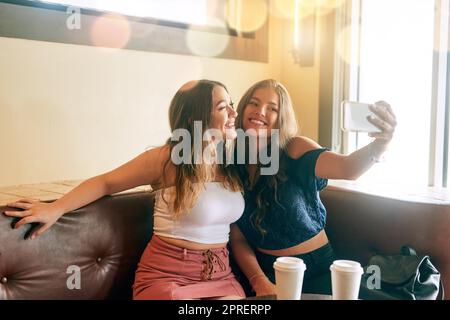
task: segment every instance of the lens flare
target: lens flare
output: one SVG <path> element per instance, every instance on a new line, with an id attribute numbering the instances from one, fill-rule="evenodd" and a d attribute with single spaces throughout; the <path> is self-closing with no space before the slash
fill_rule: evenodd
<path id="1" fill-rule="evenodd" d="M 433 42 L 433 49 L 435 53 L 444 54 L 445 54 L 449 51 L 448 48 L 449 44 L 448 43 L 448 39 L 444 36 L 445 32 L 443 34 L 440 30 L 435 37 L 434 41 Z M 436 17 L 440 17 L 440 21 L 448 21 L 448 20 L 450 16 L 450 11 L 446 8 L 444 3 L 439 4 L 437 1 L 434 6 L 434 10 L 435 14 Z"/>
<path id="2" fill-rule="evenodd" d="M 208 25 L 212 26 L 217 29 L 217 33 L 215 32 L 208 32 L 197 30 L 191 28 L 187 31 L 186 38 L 186 43 L 191 52 L 196 55 L 211 57 L 217 56 L 224 52 L 227 46 L 228 46 L 229 38 L 228 32 L 225 23 L 215 18 L 208 18 L 207 26 Z"/>
<path id="3" fill-rule="evenodd" d="M 326 15 L 330 13 L 334 10 L 339 8 L 340 7 L 344 6 L 344 5 L 347 0 L 319 0 L 318 14 L 321 15 Z"/>
<path id="4" fill-rule="evenodd" d="M 348 26 L 341 30 L 341 31 L 338 36 L 336 43 L 336 49 L 338 53 L 340 58 L 347 64 L 351 64 L 352 58 L 351 46 L 352 36 L 352 31 L 353 31 L 351 26 Z"/>
<path id="5" fill-rule="evenodd" d="M 343 5 L 348 0 L 275 0 L 273 3 L 272 14 L 279 17 L 287 19 L 294 19 L 296 2 L 300 8 L 300 18 L 307 16 L 314 13 L 314 12 L 318 15 L 324 15 L 328 14 L 333 10 Z"/>
<path id="6" fill-rule="evenodd" d="M 130 25 L 126 18 L 121 15 L 113 13 L 109 13 L 101 16 L 97 18 L 92 27 L 91 32 L 91 41 L 94 46 L 112 48 L 117 48 L 115 49 L 123 48 L 126 46 L 130 38 Z"/>
<path id="7" fill-rule="evenodd" d="M 310 5 L 304 5 L 304 0 L 276 0 L 273 2 L 273 6 L 271 10 L 272 15 L 285 19 L 294 20 L 296 16 L 296 6 L 300 10 L 297 12 L 298 18 L 302 19 L 304 17 L 310 15 L 314 13 L 315 7 Z"/>
<path id="8" fill-rule="evenodd" d="M 266 0 L 227 0 L 225 8 L 225 12 L 226 20 L 229 26 L 234 29 L 238 32 L 252 32 L 257 30 L 263 26 L 267 19 L 268 15 L 268 8 Z"/>
<path id="9" fill-rule="evenodd" d="M 149 23 L 144 21 L 145 20 L 141 20 L 130 24 L 131 28 L 131 34 L 134 36 L 132 37 L 140 40 L 143 40 L 147 38 L 149 38 L 158 31 L 158 25 Z"/>

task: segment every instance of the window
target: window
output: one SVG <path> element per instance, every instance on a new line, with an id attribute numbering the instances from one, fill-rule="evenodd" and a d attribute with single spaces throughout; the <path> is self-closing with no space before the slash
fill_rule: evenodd
<path id="1" fill-rule="evenodd" d="M 348 62 L 346 85 L 340 85 L 346 88 L 342 98 L 369 103 L 384 100 L 391 104 L 397 116 L 398 124 L 394 138 L 387 153 L 385 162 L 379 163 L 359 178 L 361 182 L 402 185 L 432 186 L 445 186 L 443 159 L 444 140 L 440 138 L 443 126 L 436 122 L 440 122 L 441 101 L 445 98 L 445 81 L 442 77 L 442 62 L 437 58 L 443 43 L 437 40 L 441 36 L 442 27 L 439 23 L 445 14 L 448 21 L 448 11 L 439 9 L 433 0 L 354 0 L 351 9 L 353 22 L 349 34 L 350 42 L 349 55 L 340 57 L 342 61 Z M 344 152 L 349 153 L 364 146 L 372 140 L 365 134 L 350 133 L 343 136 Z M 444 1 L 438 1 L 440 6 L 445 6 Z"/>

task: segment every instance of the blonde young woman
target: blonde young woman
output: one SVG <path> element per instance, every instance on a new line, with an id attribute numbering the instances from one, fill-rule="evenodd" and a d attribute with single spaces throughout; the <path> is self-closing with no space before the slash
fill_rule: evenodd
<path id="1" fill-rule="evenodd" d="M 326 211 L 318 194 L 327 184 L 327 179 L 355 179 L 371 167 L 376 159 L 382 155 L 391 139 L 396 125 L 395 116 L 389 104 L 382 102 L 374 104 L 372 110 L 377 116 L 368 120 L 383 131 L 369 135 L 376 139 L 367 146 L 356 151 L 349 155 L 343 155 L 329 151 L 307 137 L 297 136 L 297 126 L 290 97 L 284 86 L 275 80 L 264 80 L 253 85 L 243 96 L 238 105 L 237 127 L 245 130 L 254 129 L 257 135 L 270 137 L 272 129 L 279 129 L 279 145 L 269 145 L 268 148 L 279 148 L 279 169 L 276 175 L 260 175 L 261 164 L 248 164 L 240 167 L 241 177 L 244 184 L 245 210 L 241 218 L 231 228 L 231 243 L 234 255 L 239 266 L 247 278 L 253 291 L 258 295 L 269 295 L 275 293 L 275 278 L 273 264 L 278 256 L 295 256 L 303 259 L 307 266 L 302 292 L 331 294 L 329 267 L 335 258 L 333 251 L 325 232 Z"/>
<path id="2" fill-rule="evenodd" d="M 188 149 L 176 148 L 179 142 L 169 140 L 165 145 L 145 152 L 129 162 L 110 172 L 88 179 L 60 199 L 52 203 L 34 202 L 24 199 L 8 205 L 12 207 L 24 209 L 24 211 L 6 211 L 5 215 L 23 218 L 15 224 L 15 229 L 27 223 L 40 223 L 40 228 L 32 233 L 31 238 L 39 236 L 49 228 L 64 214 L 86 205 L 101 197 L 138 186 L 150 184 L 156 191 L 154 215 L 154 233 L 139 262 L 133 287 L 133 299 L 163 299 L 238 298 L 246 297 L 230 268 L 226 245 L 229 238 L 230 224 L 240 217 L 244 209 L 241 184 L 234 167 L 215 164 L 213 160 L 203 161 L 203 157 L 195 159 L 198 155 L 195 146 L 200 146 L 200 151 L 214 142 L 217 147 L 219 138 L 232 139 L 236 138 L 234 123 L 237 115 L 225 86 L 221 83 L 207 80 L 191 81 L 181 87 L 172 100 L 169 111 L 169 118 L 173 137 L 181 131 L 188 134 L 192 140 L 187 142 Z M 200 139 L 206 137 L 207 141 L 195 142 L 195 127 L 198 123 L 202 128 Z M 208 139 L 207 130 L 213 129 L 215 133 Z M 213 156 L 215 148 L 209 148 L 208 155 Z M 180 163 L 180 157 L 188 160 Z"/>

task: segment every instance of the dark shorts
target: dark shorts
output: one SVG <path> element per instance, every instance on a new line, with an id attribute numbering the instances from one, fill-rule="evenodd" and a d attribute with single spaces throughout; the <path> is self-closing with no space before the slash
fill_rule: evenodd
<path id="1" fill-rule="evenodd" d="M 331 296 L 331 273 L 329 268 L 336 258 L 332 247 L 329 243 L 311 252 L 305 254 L 301 254 L 294 256 L 303 260 L 307 268 L 305 272 L 302 291 L 304 293 L 326 294 Z M 275 284 L 275 273 L 273 268 L 273 264 L 277 257 L 263 253 L 255 249 L 255 254 L 262 269 L 268 278 Z M 248 296 L 249 295 L 254 295 L 245 277 L 238 271 L 235 272 L 239 275 L 239 280 L 243 286 Z"/>

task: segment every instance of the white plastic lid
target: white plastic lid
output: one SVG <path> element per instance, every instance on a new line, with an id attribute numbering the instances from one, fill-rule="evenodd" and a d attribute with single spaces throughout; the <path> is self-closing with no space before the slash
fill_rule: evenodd
<path id="1" fill-rule="evenodd" d="M 363 273 L 363 269 L 359 263 L 355 261 L 349 260 L 335 260 L 331 266 L 330 265 L 330 270 L 333 270 L 345 272 L 357 272 L 362 274 Z"/>
<path id="2" fill-rule="evenodd" d="M 287 270 L 292 270 L 292 271 L 301 269 L 306 270 L 306 266 L 303 261 L 302 259 L 294 257 L 278 257 L 274 263 L 273 265 L 274 267 L 275 268 Z"/>

